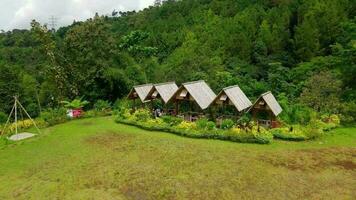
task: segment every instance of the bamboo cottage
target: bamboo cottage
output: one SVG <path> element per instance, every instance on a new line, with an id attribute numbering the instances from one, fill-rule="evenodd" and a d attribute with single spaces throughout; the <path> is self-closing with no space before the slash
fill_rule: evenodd
<path id="1" fill-rule="evenodd" d="M 178 89 L 178 87 L 175 82 L 166 82 L 168 83 L 164 83 L 154 84 L 153 86 L 148 93 L 145 99 L 145 101 L 160 100 L 162 101 L 162 104 L 165 108 L 165 113 L 167 113 L 168 112 L 167 107 L 168 102 Z"/>
<path id="2" fill-rule="evenodd" d="M 253 119 L 258 122 L 258 124 L 273 128 L 278 126 L 278 123 L 276 119 L 278 115 L 282 112 L 282 109 L 276 99 L 270 91 L 261 95 L 250 108 L 248 112 L 252 113 Z"/>
<path id="3" fill-rule="evenodd" d="M 224 88 L 216 97 L 212 103 L 212 105 L 220 106 L 222 114 L 218 117 L 218 122 L 225 118 L 238 118 L 243 112 L 244 111 L 252 105 L 251 101 L 248 98 L 238 85 L 234 85 L 236 86 L 232 86 Z M 224 112 L 227 107 L 232 107 L 236 110 L 232 113 L 235 113 L 235 115 L 225 115 L 225 112 Z"/>
<path id="4" fill-rule="evenodd" d="M 175 114 L 182 117 L 186 120 L 190 121 L 194 121 L 200 117 L 204 116 L 204 112 L 209 106 L 216 96 L 215 94 L 205 81 L 201 80 L 198 81 L 183 83 L 171 98 L 169 101 L 175 103 Z M 189 112 L 181 112 L 180 105 L 187 102 L 188 102 Z"/>
<path id="5" fill-rule="evenodd" d="M 145 100 L 145 99 L 152 88 L 153 86 L 153 84 L 143 84 L 145 85 L 140 85 L 134 86 L 131 90 L 128 95 L 128 99 L 134 100 L 133 101 L 133 106 L 135 109 L 136 103 L 136 99 L 139 99 L 142 105 L 142 107 L 144 107 L 144 103 L 149 102 L 149 100 Z"/>
<path id="6" fill-rule="evenodd" d="M 179 88 L 175 82 L 170 82 L 155 84 L 147 84 L 134 86 L 127 97 L 134 101 L 134 109 L 136 99 L 139 99 L 143 108 L 146 102 L 153 102 L 153 100 L 160 100 L 165 109 L 163 114 L 171 114 L 183 118 L 188 121 L 194 121 L 207 115 L 206 110 L 214 105 L 219 108 L 217 123 L 221 122 L 224 118 L 228 118 L 236 120 L 244 113 L 247 112 L 252 114 L 253 120 L 257 121 L 260 125 L 271 127 L 278 127 L 277 116 L 283 111 L 276 99 L 270 91 L 263 94 L 252 104 L 251 102 L 238 85 L 231 86 L 224 88 L 217 96 L 204 80 L 197 81 L 184 83 Z M 168 111 L 168 104 L 175 108 Z M 229 108 L 229 112 L 224 111 Z M 155 115 L 156 117 L 161 115 Z M 159 109 L 154 109 L 155 111 Z"/>

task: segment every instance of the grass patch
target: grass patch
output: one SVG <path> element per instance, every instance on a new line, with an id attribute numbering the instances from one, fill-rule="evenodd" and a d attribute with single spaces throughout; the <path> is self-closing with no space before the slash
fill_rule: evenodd
<path id="1" fill-rule="evenodd" d="M 115 123 L 111 117 L 77 120 L 42 130 L 42 134 L 27 140 L 3 146 L 0 150 L 0 199 L 266 199 L 335 199 L 354 199 L 355 172 L 356 138 L 356 128 L 339 128 L 332 131 L 322 138 L 317 140 L 300 142 L 276 141 L 269 145 L 245 144 L 224 141 L 186 138 L 160 132 L 150 132 L 134 127 Z"/>

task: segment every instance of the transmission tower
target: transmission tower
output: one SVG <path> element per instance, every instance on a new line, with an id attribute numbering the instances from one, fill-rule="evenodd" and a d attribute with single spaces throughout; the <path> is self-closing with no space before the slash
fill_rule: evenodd
<path id="1" fill-rule="evenodd" d="M 57 26 L 58 17 L 57 19 L 55 16 L 51 16 L 49 19 L 49 21 L 48 25 L 50 29 L 51 30 L 55 30 Z"/>

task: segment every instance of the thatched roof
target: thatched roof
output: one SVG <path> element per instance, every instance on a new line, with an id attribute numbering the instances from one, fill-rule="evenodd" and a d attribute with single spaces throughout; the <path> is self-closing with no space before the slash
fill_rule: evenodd
<path id="1" fill-rule="evenodd" d="M 199 81 L 189 82 L 182 84 L 175 94 L 173 95 L 171 99 L 183 99 L 187 96 L 189 96 L 189 100 L 194 101 L 195 101 L 202 110 L 206 109 L 216 97 L 216 95 L 212 90 L 207 84 L 205 81 L 201 80 Z"/>
<path id="2" fill-rule="evenodd" d="M 232 86 L 224 88 L 218 95 L 215 99 L 214 102 L 218 104 L 222 104 L 222 103 L 226 102 L 231 105 L 235 106 L 238 111 L 240 112 L 251 106 L 252 104 L 251 102 L 237 84 L 236 86 Z"/>
<path id="3" fill-rule="evenodd" d="M 163 103 L 167 103 L 169 100 L 175 93 L 178 89 L 178 87 L 175 82 L 168 82 L 166 83 L 154 84 L 150 91 L 145 99 L 145 100 L 149 100 L 157 98 L 158 96 L 165 102 Z"/>
<path id="4" fill-rule="evenodd" d="M 261 98 L 262 99 L 266 102 L 267 105 L 276 117 L 277 116 L 282 112 L 282 109 L 280 105 L 277 101 L 273 94 L 269 91 L 260 96 L 253 105 L 250 109 L 251 110 L 256 104 L 260 102 Z"/>
<path id="5" fill-rule="evenodd" d="M 148 101 L 145 101 L 145 99 L 147 96 L 149 92 L 153 86 L 153 84 L 145 84 L 143 85 L 138 85 L 133 87 L 130 92 L 128 96 L 129 99 L 134 99 L 138 98 L 144 103 Z"/>

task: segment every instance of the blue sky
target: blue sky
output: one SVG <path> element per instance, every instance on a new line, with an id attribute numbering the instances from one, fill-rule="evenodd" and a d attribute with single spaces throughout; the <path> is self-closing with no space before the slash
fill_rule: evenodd
<path id="1" fill-rule="evenodd" d="M 57 26 L 62 26 L 71 24 L 73 20 L 80 21 L 90 18 L 97 12 L 102 15 L 109 14 L 115 9 L 119 11 L 138 10 L 142 9 L 151 5 L 153 5 L 154 0 L 0 0 L 0 11 L 1 15 L 0 20 L 0 30 L 10 30 L 16 28 L 18 29 L 29 28 L 31 20 L 35 19 L 41 23 L 48 23 L 51 16 L 55 16 L 57 19 Z"/>

